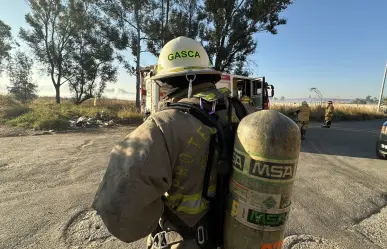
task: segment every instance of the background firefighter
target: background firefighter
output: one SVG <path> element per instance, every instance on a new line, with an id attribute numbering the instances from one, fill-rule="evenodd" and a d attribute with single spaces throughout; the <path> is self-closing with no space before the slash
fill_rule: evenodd
<path id="1" fill-rule="evenodd" d="M 186 112 L 175 109 L 166 109 L 153 114 L 113 149 L 108 167 L 97 191 L 93 207 L 101 217 L 109 232 L 122 241 L 132 242 L 149 235 L 147 248 L 183 248 L 187 249 L 210 248 L 211 236 L 212 229 L 208 229 L 213 217 L 208 215 L 209 203 L 203 196 L 203 192 L 210 196 L 214 196 L 216 189 L 216 169 L 210 172 L 208 188 L 204 188 L 203 183 L 208 165 L 217 160 L 218 146 L 214 145 L 214 151 L 210 151 L 210 142 L 216 130 L 203 124 L 203 122 Z M 212 68 L 206 51 L 197 41 L 184 37 L 179 37 L 167 43 L 160 52 L 158 63 L 158 73 L 151 79 L 161 81 L 170 87 L 162 104 L 175 103 L 192 104 L 218 117 L 219 122 L 225 127 L 232 122 L 239 122 L 237 109 L 231 108 L 227 90 L 216 89 L 215 83 L 220 80 L 220 73 Z M 198 233 L 202 238 L 204 245 L 198 246 Z"/>
<path id="2" fill-rule="evenodd" d="M 258 111 L 258 110 L 254 105 L 253 101 L 252 100 L 249 96 L 247 96 L 245 92 L 242 89 L 242 97 L 240 97 L 240 100 L 241 102 L 244 106 L 248 113 L 252 113 Z"/>
<path id="3" fill-rule="evenodd" d="M 297 124 L 300 129 L 301 133 L 301 139 L 304 140 L 305 140 L 306 131 L 309 123 L 310 114 L 311 110 L 306 101 L 303 101 L 300 107 L 298 107 L 295 111 L 295 112 L 297 116 Z"/>
<path id="4" fill-rule="evenodd" d="M 241 94 L 243 95 L 240 99 L 243 104 L 246 104 L 253 105 L 253 103 L 250 97 L 245 94 Z"/>
<path id="5" fill-rule="evenodd" d="M 332 101 L 328 101 L 328 106 L 326 107 L 325 114 L 325 121 L 323 126 L 321 127 L 326 128 L 330 128 L 330 127 L 332 120 L 334 111 L 334 107 Z"/>

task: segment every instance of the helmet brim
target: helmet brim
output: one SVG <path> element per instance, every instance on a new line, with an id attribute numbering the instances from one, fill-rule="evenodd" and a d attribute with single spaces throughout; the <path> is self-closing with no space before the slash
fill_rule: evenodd
<path id="1" fill-rule="evenodd" d="M 221 75 L 222 73 L 222 72 L 212 69 L 200 69 L 198 70 L 186 70 L 179 72 L 174 72 L 159 74 L 154 75 L 156 76 L 151 77 L 151 80 L 160 80 L 174 77 L 183 76 L 189 74 L 196 74 L 215 75 Z"/>

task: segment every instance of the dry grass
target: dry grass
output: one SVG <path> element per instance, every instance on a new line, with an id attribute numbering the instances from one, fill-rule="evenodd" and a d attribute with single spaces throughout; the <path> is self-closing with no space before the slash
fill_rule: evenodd
<path id="1" fill-rule="evenodd" d="M 51 129 L 60 130 L 69 128 L 69 120 L 77 118 L 81 116 L 93 117 L 97 114 L 95 113 L 104 111 L 108 116 L 111 119 L 120 124 L 132 124 L 139 123 L 142 119 L 142 114 L 137 112 L 133 101 L 129 101 L 112 99 L 98 99 L 95 107 L 93 98 L 79 105 L 74 105 L 71 101 L 71 99 L 61 99 L 61 105 L 56 105 L 54 97 L 41 97 L 27 105 L 15 104 L 9 101 L 7 102 L 6 107 L 7 113 L 16 113 L 12 115 L 3 115 L 2 123 L 17 127 L 41 129 Z M 12 99 L 8 96 L 1 96 L 1 99 Z M 24 112 L 18 111 L 20 109 L 24 110 Z"/>
<path id="2" fill-rule="evenodd" d="M 40 97 L 28 105 L 24 105 L 8 96 L 0 95 L 0 123 L 26 128 L 47 129 L 53 129 L 57 130 L 69 128 L 69 120 L 84 116 L 93 117 L 98 112 L 104 111 L 107 115 L 117 123 L 124 124 L 135 124 L 141 122 L 142 118 L 142 114 L 136 111 L 135 105 L 134 101 L 111 99 L 98 99 L 95 107 L 93 98 L 80 105 L 74 105 L 70 99 L 63 98 L 60 105 L 55 104 L 55 98 L 51 97 Z M 334 116 L 334 120 L 367 120 L 372 119 L 387 118 L 386 114 L 376 113 L 376 105 L 339 104 L 334 104 L 335 109 Z M 277 110 L 294 119 L 293 111 L 299 104 L 281 103 L 271 103 L 271 109 Z M 311 120 L 320 121 L 324 120 L 325 106 L 311 104 Z"/>
<path id="3" fill-rule="evenodd" d="M 364 120 L 379 119 L 386 118 L 387 115 L 379 112 L 377 112 L 376 105 L 349 104 L 334 104 L 335 111 L 334 112 L 334 120 Z M 299 104 L 281 103 L 271 103 L 270 108 L 276 110 L 280 111 L 282 113 L 291 117 L 295 117 L 293 115 L 294 110 L 299 106 Z M 310 104 L 311 112 L 310 119 L 316 121 L 323 121 L 325 113 L 325 105 Z"/>
<path id="4" fill-rule="evenodd" d="M 29 109 L 28 107 L 24 105 L 20 102 L 6 95 L 0 95 L 0 120 L 4 120 L 19 116 L 28 111 Z"/>

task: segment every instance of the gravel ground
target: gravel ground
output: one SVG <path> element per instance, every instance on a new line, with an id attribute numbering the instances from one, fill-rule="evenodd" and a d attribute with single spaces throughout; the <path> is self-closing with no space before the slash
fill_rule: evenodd
<path id="1" fill-rule="evenodd" d="M 145 248 L 144 241 L 128 244 L 123 243 L 111 236 L 90 207 L 97 187 L 106 167 L 112 147 L 135 127 L 126 127 L 101 131 L 34 136 L 16 131 L 12 131 L 13 137 L 0 126 L 0 248 L 61 248 L 82 249 L 91 248 L 116 249 Z M 383 120 L 362 122 L 346 122 L 334 123 L 331 129 L 322 129 L 319 124 L 311 124 L 307 133 L 307 140 L 303 142 L 295 185 L 291 215 L 288 224 L 284 248 L 303 249 L 340 249 L 387 248 L 387 162 L 375 158 L 375 143 Z"/>

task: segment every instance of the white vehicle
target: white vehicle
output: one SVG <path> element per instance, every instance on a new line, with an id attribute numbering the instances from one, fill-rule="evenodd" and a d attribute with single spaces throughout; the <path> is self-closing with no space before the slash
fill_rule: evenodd
<path id="1" fill-rule="evenodd" d="M 217 88 L 221 88 L 225 87 L 231 90 L 231 96 L 239 99 L 244 95 L 249 97 L 252 101 L 254 106 L 260 110 L 265 109 L 269 109 L 269 97 L 274 97 L 274 86 L 269 84 L 265 81 L 265 77 L 257 77 L 259 78 L 222 73 L 220 81 L 216 83 Z M 271 91 L 269 96 L 269 90 Z"/>
<path id="2" fill-rule="evenodd" d="M 231 97 L 240 98 L 244 95 L 248 96 L 252 100 L 253 106 L 260 110 L 265 109 L 269 109 L 269 97 L 274 97 L 274 86 L 269 84 L 265 81 L 265 77 L 258 77 L 260 78 L 242 76 L 223 73 L 221 76 L 221 80 L 215 84 L 217 88 L 227 88 L 231 90 Z M 157 82 L 150 79 L 155 73 L 157 64 L 152 66 L 141 69 L 141 81 L 140 96 L 141 110 L 144 115 L 144 121 L 151 114 L 159 110 L 159 102 L 167 93 L 167 89 L 162 86 L 161 82 Z M 270 89 L 270 96 L 268 93 Z"/>
<path id="3" fill-rule="evenodd" d="M 166 88 L 161 87 L 161 82 L 157 82 L 150 79 L 155 73 L 157 64 L 152 66 L 139 69 L 141 73 L 140 78 L 141 78 L 140 91 L 140 95 L 141 111 L 144 115 L 144 120 L 151 114 L 158 111 L 159 107 L 158 105 L 160 100 L 165 96 L 167 92 Z"/>

